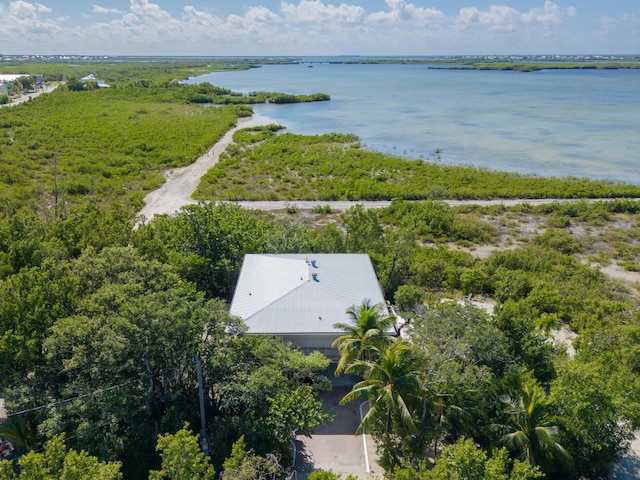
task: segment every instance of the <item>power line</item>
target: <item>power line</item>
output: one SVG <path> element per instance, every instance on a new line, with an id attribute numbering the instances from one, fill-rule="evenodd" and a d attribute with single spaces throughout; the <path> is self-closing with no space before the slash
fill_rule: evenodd
<path id="1" fill-rule="evenodd" d="M 46 404 L 12 413 L 7 413 L 7 417 L 10 417 L 32 412 L 47 408 L 51 408 L 76 400 L 100 394 L 109 391 L 120 388 L 127 385 L 140 381 L 140 379 L 130 381 L 114 386 L 79 395 L 71 398 Z"/>
<path id="2" fill-rule="evenodd" d="M 87 393 L 81 394 L 67 399 L 49 403 L 47 404 L 34 407 L 16 412 L 6 414 L 6 418 L 45 409 L 58 406 L 72 401 L 97 395 L 109 391 L 123 387 L 127 385 L 142 381 L 142 378 L 129 381 L 121 384 Z M 182 366 L 177 366 L 165 370 L 165 375 L 176 370 L 184 368 Z M 147 374 L 141 374 L 140 377 L 153 377 L 155 375 Z"/>

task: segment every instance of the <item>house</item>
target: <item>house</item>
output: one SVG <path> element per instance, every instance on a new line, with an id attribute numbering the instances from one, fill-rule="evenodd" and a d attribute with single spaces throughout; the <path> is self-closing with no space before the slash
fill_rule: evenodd
<path id="1" fill-rule="evenodd" d="M 23 74 L 0 74 L 0 95 L 8 95 L 13 87 L 13 84 L 17 79 L 29 75 Z"/>
<path id="2" fill-rule="evenodd" d="M 331 358 L 337 359 L 337 351 L 331 349 L 332 342 L 345 332 L 334 327 L 337 322 L 350 323 L 351 319 L 345 312 L 351 307 L 360 305 L 366 300 L 382 306 L 382 315 L 389 315 L 381 288 L 368 255 L 364 254 L 250 254 L 245 256 L 234 296 L 230 308 L 230 313 L 243 319 L 251 334 L 274 334 L 305 350 L 319 350 Z"/>
<path id="3" fill-rule="evenodd" d="M 100 88 L 108 88 L 111 86 L 107 84 L 106 85 L 105 81 L 96 77 L 95 74 L 92 73 L 82 78 L 81 77 L 79 81 L 82 83 L 95 82 L 98 86 Z"/>

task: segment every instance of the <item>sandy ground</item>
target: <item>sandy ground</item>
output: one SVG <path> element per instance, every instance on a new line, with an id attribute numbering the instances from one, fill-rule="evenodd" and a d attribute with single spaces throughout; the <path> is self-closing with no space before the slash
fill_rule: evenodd
<path id="1" fill-rule="evenodd" d="M 553 341 L 556 346 L 564 345 L 566 349 L 567 353 L 569 357 L 573 357 L 575 354 L 575 350 L 573 346 L 573 341 L 577 338 L 577 334 L 571 330 L 565 325 L 564 325 L 558 329 L 553 329 L 550 331 L 551 337 Z"/>
<path id="2" fill-rule="evenodd" d="M 616 279 L 621 280 L 631 288 L 633 289 L 635 293 L 639 293 L 637 288 L 640 283 L 640 272 L 634 272 L 626 270 L 622 267 L 614 263 L 610 263 L 610 264 L 600 268 L 601 271 L 612 278 Z"/>

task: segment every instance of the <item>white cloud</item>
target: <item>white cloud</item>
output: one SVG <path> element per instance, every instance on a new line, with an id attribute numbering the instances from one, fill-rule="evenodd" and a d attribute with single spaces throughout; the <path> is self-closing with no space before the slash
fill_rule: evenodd
<path id="1" fill-rule="evenodd" d="M 375 9 L 366 0 L 281 0 L 277 11 L 261 6 L 247 7 L 225 17 L 216 16 L 213 9 L 199 9 L 186 3 L 178 13 L 163 9 L 157 0 L 130 0 L 127 10 L 112 8 L 109 0 L 95 0 L 102 4 L 88 4 L 72 17 L 63 17 L 59 8 L 25 0 L 0 1 L 0 34 L 3 53 L 53 53 L 185 55 L 312 55 L 339 54 L 343 53 L 429 55 L 434 54 L 555 51 L 580 51 L 597 52 L 605 49 L 605 44 L 593 39 L 614 39 L 619 43 L 606 45 L 606 51 L 626 50 L 631 39 L 638 38 L 640 26 L 637 16 L 629 15 L 602 19 L 599 31 L 595 32 L 597 19 L 591 18 L 591 30 L 572 30 L 582 21 L 575 7 L 562 7 L 550 0 L 537 0 L 539 7 L 525 10 L 501 3 L 479 9 L 471 0 L 455 14 L 449 16 L 439 9 L 416 6 L 417 0 L 385 0 L 387 9 Z M 246 0 L 246 4 L 259 5 L 259 0 Z"/>
<path id="2" fill-rule="evenodd" d="M 35 5 L 37 9 L 38 12 L 43 13 L 49 13 L 53 11 L 51 8 L 41 4 L 36 3 Z"/>
<path id="3" fill-rule="evenodd" d="M 119 14 L 124 13 L 119 10 L 115 8 L 108 8 L 97 5 L 93 5 L 93 11 L 94 13 L 103 14 Z"/>
<path id="4" fill-rule="evenodd" d="M 462 28 L 479 27 L 496 32 L 507 32 L 520 31 L 532 27 L 540 27 L 544 28 L 561 24 L 566 16 L 576 16 L 576 9 L 572 7 L 563 9 L 550 1 L 546 1 L 543 8 L 535 8 L 525 12 L 521 12 L 511 6 L 497 5 L 492 5 L 488 11 L 482 11 L 475 7 L 461 8 L 455 23 Z"/>
<path id="5" fill-rule="evenodd" d="M 38 5 L 21 0 L 9 3 L 9 14 L 15 18 L 19 19 L 34 18 L 37 16 L 38 11 Z"/>
<path id="6" fill-rule="evenodd" d="M 376 12 L 371 14 L 367 17 L 367 21 L 374 24 L 400 24 L 410 22 L 414 22 L 419 24 L 440 23 L 446 21 L 446 16 L 442 11 L 432 8 L 417 7 L 413 4 L 407 4 L 405 0 L 385 0 L 390 10 L 386 12 Z"/>
<path id="7" fill-rule="evenodd" d="M 207 28 L 215 26 L 219 26 L 222 22 L 219 18 L 206 12 L 200 11 L 196 9 L 192 6 L 185 6 L 183 10 L 184 12 L 184 20 L 190 25 L 196 27 L 203 27 Z"/>
<path id="8" fill-rule="evenodd" d="M 140 22 L 139 17 L 132 13 L 127 13 L 123 15 L 121 22 L 119 21 L 115 21 L 110 24 L 116 27 L 121 24 L 124 25 L 132 26 L 132 27 L 136 25 Z"/>
<path id="9" fill-rule="evenodd" d="M 640 18 L 633 14 L 624 14 L 619 17 L 604 16 L 599 19 L 600 29 L 599 35 L 603 37 L 607 37 L 610 35 L 614 35 L 629 31 L 630 38 L 637 38 L 640 34 Z"/>
<path id="10" fill-rule="evenodd" d="M 601 17 L 599 21 L 601 28 L 606 31 L 610 30 L 614 28 L 617 22 L 616 18 L 612 17 L 604 16 L 606 17 Z"/>
<path id="11" fill-rule="evenodd" d="M 243 17 L 245 21 L 249 23 L 256 22 L 268 24 L 271 23 L 277 23 L 281 21 L 280 17 L 265 7 L 260 6 L 258 7 L 253 7 L 249 8 Z"/>
<path id="12" fill-rule="evenodd" d="M 363 7 L 354 5 L 348 5 L 342 2 L 338 7 L 331 4 L 325 5 L 319 0 L 301 0 L 298 5 L 291 4 L 285 1 L 281 1 L 281 10 L 284 15 L 286 20 L 294 23 L 303 22 L 323 23 L 326 22 L 351 23 L 359 23 L 363 18 L 365 11 Z"/>
<path id="13" fill-rule="evenodd" d="M 7 7 L 0 3 L 0 36 L 3 40 L 3 45 L 2 49 L 6 52 L 6 45 L 13 41 L 17 42 L 18 44 L 39 45 L 44 42 L 54 39 L 59 35 L 62 29 L 57 21 L 42 18 L 41 14 L 51 13 L 51 9 L 41 4 L 35 3 L 30 3 L 22 0 L 19 0 L 9 3 Z"/>
<path id="14" fill-rule="evenodd" d="M 162 10 L 158 4 L 151 3 L 147 0 L 131 0 L 130 7 L 131 12 L 139 16 L 143 21 L 148 20 L 152 22 L 160 22 L 173 21 L 171 15 L 166 11 Z"/>

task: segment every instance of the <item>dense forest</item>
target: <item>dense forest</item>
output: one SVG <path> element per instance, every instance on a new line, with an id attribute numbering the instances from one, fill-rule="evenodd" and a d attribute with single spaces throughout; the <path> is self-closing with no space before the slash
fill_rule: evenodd
<path id="1" fill-rule="evenodd" d="M 198 194 L 203 202 L 140 224 L 138 215 L 145 193 L 161 184 L 163 170 L 194 161 L 251 109 L 245 105 L 208 106 L 192 100 L 198 89 L 216 91 L 214 86 L 189 86 L 167 80 L 167 65 L 114 73 L 109 89 L 70 90 L 64 86 L 24 104 L 0 109 L 0 157 L 3 163 L 0 202 L 0 388 L 8 410 L 0 434 L 10 442 L 12 459 L 0 462 L 0 478 L 162 479 L 167 478 L 281 478 L 291 465 L 291 439 L 331 420 L 317 394 L 332 387 L 325 373 L 330 361 L 318 353 L 306 355 L 275 338 L 248 336 L 242 322 L 227 311 L 244 254 L 301 252 L 368 253 L 384 291 L 400 317 L 384 319 L 375 305 L 353 305 L 353 323 L 338 343 L 341 370 L 361 377 L 344 402 L 367 399 L 371 406 L 364 424 L 377 442 L 380 461 L 391 480 L 467 478 L 479 479 L 602 478 L 626 449 L 640 423 L 638 284 L 605 274 L 612 264 L 631 275 L 640 268 L 640 186 L 580 179 L 548 179 L 393 158 L 361 149 L 355 136 L 338 134 L 306 138 L 282 132 L 278 126 L 237 132 L 235 145 L 205 179 Z M 534 206 L 447 206 L 445 198 L 607 198 Z M 330 205 L 303 212 L 292 201 L 303 199 L 393 199 L 387 208 L 333 211 Z M 267 213 L 204 200 L 237 199 L 292 199 L 291 209 Z M 196 356 L 202 361 L 207 435 L 212 448 L 201 451 Z M 552 339 L 558 330 L 578 335 L 571 347 Z M 398 337 L 378 334 L 394 323 Z M 478 298 L 493 306 L 488 311 L 473 305 Z M 331 472 L 316 472 L 316 479 L 337 478 Z"/>

